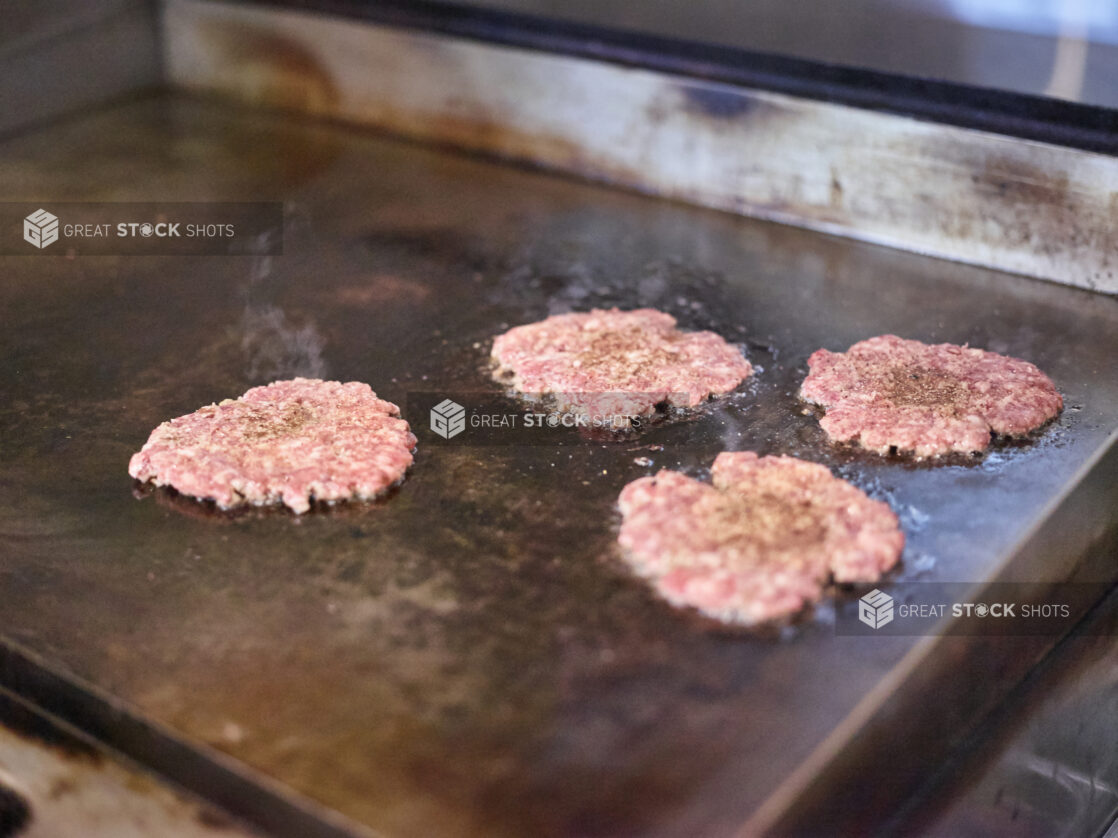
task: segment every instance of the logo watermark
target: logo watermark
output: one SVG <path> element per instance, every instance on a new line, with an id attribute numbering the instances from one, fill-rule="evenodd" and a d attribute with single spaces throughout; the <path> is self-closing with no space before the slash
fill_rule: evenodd
<path id="1" fill-rule="evenodd" d="M 39 253 L 50 255 L 205 255 L 230 254 L 277 255 L 282 253 L 283 204 L 274 202 L 199 202 L 93 203 L 58 202 L 47 205 L 0 203 L 0 255 L 25 255 Z"/>
<path id="2" fill-rule="evenodd" d="M 1059 635 L 1069 630 L 1090 606 L 1102 599 L 1110 589 L 1108 585 L 1085 583 L 1042 584 L 1038 583 L 992 583 L 981 588 L 969 583 L 899 582 L 886 590 L 874 589 L 857 599 L 839 597 L 835 606 L 836 633 L 846 635 Z"/>
<path id="3" fill-rule="evenodd" d="M 404 404 L 404 415 L 425 441 L 436 444 L 479 445 L 511 445 L 560 444 L 588 440 L 605 441 L 630 439 L 663 420 L 667 412 L 656 404 L 667 401 L 662 394 L 616 393 L 568 393 L 518 397 L 505 393 L 483 392 L 408 392 Z"/>
<path id="4" fill-rule="evenodd" d="M 23 240 L 37 248 L 42 249 L 58 240 L 58 232 L 59 222 L 57 217 L 44 209 L 40 208 L 24 218 L 23 229 Z"/>
<path id="5" fill-rule="evenodd" d="M 466 412 L 464 407 L 448 398 L 443 400 L 430 411 L 430 429 L 444 439 L 450 439 L 456 436 L 466 428 Z"/>
<path id="6" fill-rule="evenodd" d="M 859 599 L 858 612 L 858 620 L 874 629 L 882 628 L 894 619 L 894 599 L 877 588 Z"/>

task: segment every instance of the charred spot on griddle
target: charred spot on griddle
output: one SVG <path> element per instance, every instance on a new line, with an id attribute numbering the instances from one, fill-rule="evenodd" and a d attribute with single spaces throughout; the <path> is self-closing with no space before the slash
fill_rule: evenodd
<path id="1" fill-rule="evenodd" d="M 31 809 L 24 797 L 8 787 L 0 785 L 0 838 L 9 838 L 9 836 L 18 836 L 31 821 Z"/>
<path id="2" fill-rule="evenodd" d="M 780 350 L 771 340 L 765 341 L 752 339 L 745 341 L 745 345 L 751 350 L 758 352 L 763 352 L 771 356 L 774 362 L 779 360 Z"/>

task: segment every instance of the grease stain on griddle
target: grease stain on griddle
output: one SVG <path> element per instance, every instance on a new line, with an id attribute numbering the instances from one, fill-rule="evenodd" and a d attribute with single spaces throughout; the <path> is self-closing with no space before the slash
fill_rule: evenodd
<path id="1" fill-rule="evenodd" d="M 310 113 L 332 113 L 339 100 L 339 92 L 333 78 L 316 55 L 297 41 L 249 24 L 233 24 L 225 22 L 220 25 L 205 25 L 202 35 L 221 56 L 215 60 L 231 77 L 236 76 L 242 84 L 248 83 L 248 89 L 238 87 L 239 93 L 259 102 Z"/>
<path id="2" fill-rule="evenodd" d="M 331 114 L 338 108 L 339 94 L 334 79 L 316 55 L 295 40 L 247 24 L 203 26 L 201 34 L 218 55 L 215 59 L 227 71 L 238 96 L 244 96 L 255 103 L 286 110 L 296 114 Z M 241 161 L 289 186 L 309 180 L 330 165 L 339 154 L 339 147 L 330 133 L 319 130 L 293 130 L 285 123 L 263 130 L 239 130 L 233 125 L 222 137 L 222 141 L 237 152 Z"/>

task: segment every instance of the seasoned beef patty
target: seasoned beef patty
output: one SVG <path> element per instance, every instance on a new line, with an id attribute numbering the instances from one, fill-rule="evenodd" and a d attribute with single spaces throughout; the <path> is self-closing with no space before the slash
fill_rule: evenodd
<path id="1" fill-rule="evenodd" d="M 623 516 L 619 539 L 630 565 L 672 604 L 693 607 L 708 615 L 727 622 L 749 625 L 792 614 L 818 599 L 828 582 L 874 582 L 898 561 L 905 540 L 897 518 L 887 504 L 874 500 L 821 465 L 785 456 L 758 457 L 754 452 L 723 452 L 714 460 L 711 486 L 669 469 L 627 484 L 618 499 Z"/>
<path id="2" fill-rule="evenodd" d="M 801 397 L 827 409 L 820 423 L 832 440 L 857 443 L 874 452 L 910 452 L 921 458 L 956 452 L 980 452 L 990 444 L 991 432 L 1009 436 L 1025 435 L 1055 417 L 1062 408 L 1062 398 L 1049 378 L 1030 362 L 974 348 L 949 344 L 930 345 L 886 334 L 857 343 L 843 354 L 820 349 L 808 359 L 810 371 L 801 388 Z"/>
<path id="3" fill-rule="evenodd" d="M 513 328 L 495 339 L 492 351 L 498 380 L 510 381 L 517 391 L 535 397 L 552 397 L 562 409 L 587 410 L 596 414 L 646 415 L 663 403 L 679 407 L 693 407 L 711 395 L 730 392 L 752 373 L 752 366 L 736 348 L 711 331 L 685 332 L 677 329 L 674 317 L 652 309 L 622 311 L 615 309 L 552 316 L 543 321 Z"/>
<path id="4" fill-rule="evenodd" d="M 129 464 L 129 473 L 136 479 L 174 488 L 185 495 L 212 500 L 223 510 L 244 505 L 284 504 L 299 514 L 308 510 L 312 501 L 334 502 L 353 498 L 365 500 L 373 498 L 400 480 L 411 463 L 416 439 L 396 405 L 377 398 L 369 386 L 359 382 L 343 383 L 297 378 L 251 389 L 239 398 L 210 406 L 160 424 Z"/>

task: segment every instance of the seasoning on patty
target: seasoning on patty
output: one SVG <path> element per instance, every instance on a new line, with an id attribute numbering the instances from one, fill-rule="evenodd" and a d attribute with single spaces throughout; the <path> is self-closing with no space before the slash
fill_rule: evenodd
<path id="1" fill-rule="evenodd" d="M 313 501 L 330 503 L 350 499 L 370 500 L 400 481 L 411 462 L 416 439 L 395 404 L 379 399 L 367 384 L 358 382 L 343 383 L 297 378 L 251 389 L 239 398 L 209 406 L 159 425 L 129 463 L 129 473 L 138 480 L 171 487 L 185 495 L 215 502 L 222 510 L 247 505 L 285 504 L 298 514 L 309 510 Z"/>
<path id="2" fill-rule="evenodd" d="M 622 311 L 615 309 L 552 316 L 540 322 L 516 327 L 496 338 L 492 350 L 498 380 L 510 381 L 519 393 L 555 399 L 559 408 L 606 414 L 648 415 L 660 404 L 692 408 L 712 395 L 730 392 L 754 371 L 739 349 L 711 331 L 687 332 L 677 329 L 674 317 L 652 309 Z"/>
<path id="3" fill-rule="evenodd" d="M 905 541 L 896 516 L 885 502 L 875 501 L 822 466 L 787 456 L 759 456 L 752 452 L 723 452 L 714 460 L 711 486 L 669 469 L 632 482 L 623 489 L 619 501 L 623 519 L 619 537 L 627 562 L 673 605 L 696 608 L 704 614 L 729 623 L 749 625 L 791 615 L 819 599 L 828 583 L 874 582 L 898 561 Z"/>
<path id="4" fill-rule="evenodd" d="M 801 397 L 827 409 L 820 423 L 832 441 L 857 443 L 875 453 L 910 452 L 920 459 L 956 452 L 980 452 L 989 446 L 992 434 L 1021 437 L 1058 415 L 1064 402 L 1050 379 L 1035 366 L 1026 361 L 982 350 L 951 344 L 930 345 L 885 334 L 858 343 L 842 354 L 819 349 L 808 360 L 810 371 L 801 388 Z"/>

